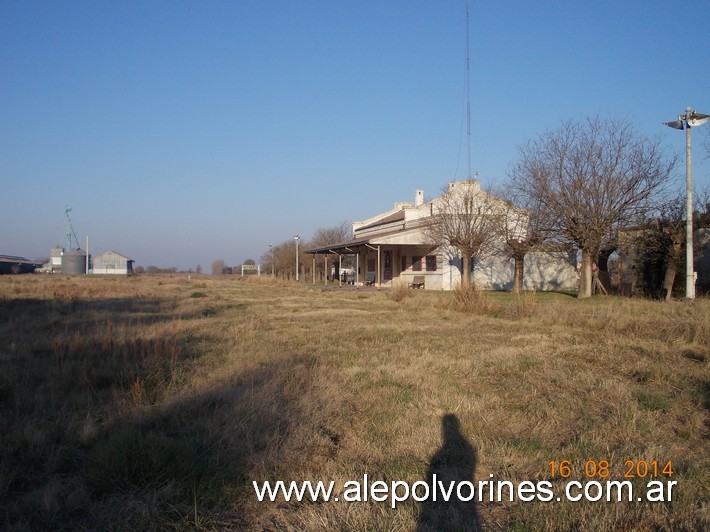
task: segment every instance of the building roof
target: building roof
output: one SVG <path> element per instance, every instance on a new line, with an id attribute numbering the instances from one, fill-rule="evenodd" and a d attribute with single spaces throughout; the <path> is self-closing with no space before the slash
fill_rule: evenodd
<path id="1" fill-rule="evenodd" d="M 41 262 L 30 260 L 24 257 L 4 255 L 0 255 L 0 262 L 6 263 L 19 264 L 32 264 L 41 266 Z"/>
<path id="2" fill-rule="evenodd" d="M 357 253 L 357 248 L 365 246 L 371 246 L 395 244 L 424 245 L 430 245 L 425 235 L 421 232 L 422 224 L 415 224 L 409 227 L 400 227 L 392 230 L 380 232 L 363 237 L 315 248 L 308 249 L 304 251 L 307 254 L 324 254 L 328 253 L 341 254 L 352 254 Z"/>
<path id="3" fill-rule="evenodd" d="M 396 212 L 386 216 L 374 222 L 364 226 L 358 227 L 358 231 L 369 229 L 382 225 L 394 222 L 403 221 L 405 220 L 405 213 L 403 209 Z"/>
<path id="4" fill-rule="evenodd" d="M 94 256 L 94 260 L 98 258 L 100 258 L 106 255 L 111 254 L 116 255 L 128 261 L 132 261 L 134 260 L 120 253 L 110 250 L 107 251 L 102 253 Z"/>

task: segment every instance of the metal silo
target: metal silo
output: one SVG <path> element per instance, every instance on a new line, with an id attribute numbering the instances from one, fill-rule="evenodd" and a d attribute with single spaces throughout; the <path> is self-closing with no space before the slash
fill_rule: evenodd
<path id="1" fill-rule="evenodd" d="M 86 274 L 86 253 L 83 251 L 78 249 L 65 251 L 62 257 L 62 274 L 69 275 L 81 275 Z"/>

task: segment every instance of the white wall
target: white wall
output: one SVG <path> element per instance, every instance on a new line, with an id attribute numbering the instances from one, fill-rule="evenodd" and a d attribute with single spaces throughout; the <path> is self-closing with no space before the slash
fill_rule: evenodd
<path id="1" fill-rule="evenodd" d="M 574 263 L 566 252 L 535 252 L 526 255 L 525 260 L 524 289 L 528 290 L 532 289 L 546 291 L 554 290 L 569 291 L 575 291 L 578 287 L 578 274 Z"/>
<path id="2" fill-rule="evenodd" d="M 115 252 L 106 252 L 93 258 L 93 264 L 92 273 L 94 274 L 113 275 L 125 275 L 129 273 L 128 270 L 129 259 Z"/>

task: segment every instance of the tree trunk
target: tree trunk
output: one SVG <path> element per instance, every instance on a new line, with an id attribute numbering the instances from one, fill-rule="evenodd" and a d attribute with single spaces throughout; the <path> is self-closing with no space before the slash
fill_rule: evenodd
<path id="1" fill-rule="evenodd" d="M 666 268 L 663 283 L 664 300 L 669 302 L 672 298 L 673 287 L 677 271 L 677 263 L 675 259 L 669 256 Z"/>
<path id="2" fill-rule="evenodd" d="M 592 253 L 582 249 L 582 260 L 579 283 L 578 298 L 589 298 L 592 294 Z"/>
<path id="3" fill-rule="evenodd" d="M 609 257 L 617 250 L 614 246 L 610 248 L 604 249 L 600 252 L 598 263 L 598 278 L 604 289 L 608 292 L 612 291 L 611 278 L 608 266 Z"/>
<path id="4" fill-rule="evenodd" d="M 670 301 L 672 297 L 673 286 L 677 272 L 678 262 L 682 245 L 681 241 L 673 239 L 667 258 L 667 263 L 663 282 L 664 298 L 665 301 Z"/>
<path id="5" fill-rule="evenodd" d="M 471 259 L 469 254 L 461 249 L 462 257 L 462 269 L 461 276 L 462 274 L 461 283 L 461 288 L 468 288 L 470 285 L 470 276 L 470 269 Z"/>
<path id="6" fill-rule="evenodd" d="M 515 294 L 519 294 L 523 291 L 524 271 L 524 258 L 525 254 L 516 253 L 513 258 L 515 266 L 512 292 Z"/>

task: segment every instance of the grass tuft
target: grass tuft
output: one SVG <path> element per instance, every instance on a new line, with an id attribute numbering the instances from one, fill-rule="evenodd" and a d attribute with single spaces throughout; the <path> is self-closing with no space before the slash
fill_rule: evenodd
<path id="1" fill-rule="evenodd" d="M 133 490 L 156 489 L 172 482 L 188 485 L 199 482 L 206 472 L 206 468 L 196 451 L 183 442 L 157 433 L 135 429 L 122 431 L 97 444 L 91 452 L 83 474 L 89 486 L 98 497 L 114 493 L 127 493 Z"/>
<path id="2" fill-rule="evenodd" d="M 665 411 L 668 407 L 668 401 L 662 396 L 660 394 L 647 392 L 639 392 L 636 397 L 641 408 L 651 411 Z"/>

